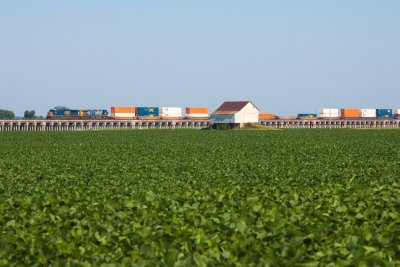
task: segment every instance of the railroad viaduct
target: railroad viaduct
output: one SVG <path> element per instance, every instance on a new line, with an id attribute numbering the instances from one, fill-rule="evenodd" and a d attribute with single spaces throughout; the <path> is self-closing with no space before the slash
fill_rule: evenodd
<path id="1" fill-rule="evenodd" d="M 95 130 L 118 129 L 151 129 L 155 128 L 162 129 L 193 128 L 201 129 L 211 125 L 211 120 L 49 120 L 24 119 L 20 120 L 0 120 L 0 131 L 74 131 Z M 400 120 L 394 119 L 366 119 L 348 120 L 336 119 L 331 121 L 326 119 L 300 120 L 262 120 L 259 124 L 272 128 L 400 128 Z"/>

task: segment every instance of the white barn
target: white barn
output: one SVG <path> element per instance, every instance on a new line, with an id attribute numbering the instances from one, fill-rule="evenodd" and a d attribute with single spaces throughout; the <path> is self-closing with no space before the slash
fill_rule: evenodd
<path id="1" fill-rule="evenodd" d="M 259 123 L 259 109 L 250 101 L 229 101 L 223 103 L 218 109 L 211 114 L 211 122 L 216 123 L 233 124 L 236 126 L 242 127 L 246 123 Z"/>

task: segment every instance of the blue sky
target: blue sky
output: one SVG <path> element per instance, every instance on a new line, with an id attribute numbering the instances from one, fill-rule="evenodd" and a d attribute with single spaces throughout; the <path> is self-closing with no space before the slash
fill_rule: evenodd
<path id="1" fill-rule="evenodd" d="M 400 1 L 371 1 L 367 0 L 341 1 L 306 0 L 302 1 L 207 1 L 89 1 L 33 1 L 0 1 L 0 108 L 12 109 L 17 115 L 30 108 L 43 115 L 51 107 L 61 104 L 74 108 L 108 108 L 115 105 L 150 106 L 205 106 L 213 110 L 224 100 L 252 100 L 262 111 L 283 115 L 311 112 L 317 113 L 320 108 L 327 107 L 329 96 L 333 107 L 400 108 Z"/>

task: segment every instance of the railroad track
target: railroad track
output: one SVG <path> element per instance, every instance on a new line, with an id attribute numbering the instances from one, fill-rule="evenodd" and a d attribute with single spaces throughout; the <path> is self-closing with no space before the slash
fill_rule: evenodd
<path id="1" fill-rule="evenodd" d="M 211 125 L 211 120 L 44 120 L 22 120 L 0 120 L 0 131 L 73 131 L 94 130 L 117 129 L 149 129 L 154 128 L 165 129 L 188 128 L 205 128 Z M 340 119 L 331 120 L 323 119 L 305 119 L 301 120 L 297 119 L 289 120 L 276 119 L 270 120 L 261 120 L 259 124 L 272 128 L 317 128 L 400 128 L 400 119 L 354 119 L 350 120 Z"/>

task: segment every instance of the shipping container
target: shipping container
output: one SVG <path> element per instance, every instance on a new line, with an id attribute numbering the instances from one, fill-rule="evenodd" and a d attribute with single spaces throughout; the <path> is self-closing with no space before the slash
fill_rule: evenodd
<path id="1" fill-rule="evenodd" d="M 136 114 L 134 113 L 111 113 L 111 116 L 115 118 L 119 118 L 124 119 L 122 118 L 129 119 L 136 118 Z"/>
<path id="2" fill-rule="evenodd" d="M 159 108 L 160 117 L 165 118 L 181 118 L 182 116 L 182 108 L 180 107 L 163 107 Z"/>
<path id="3" fill-rule="evenodd" d="M 296 120 L 297 118 L 297 116 L 279 116 L 279 119 L 286 120 Z"/>
<path id="4" fill-rule="evenodd" d="M 393 110 L 391 109 L 376 109 L 376 117 L 379 118 L 393 118 Z"/>
<path id="5" fill-rule="evenodd" d="M 136 109 L 136 113 L 138 117 L 155 118 L 159 117 L 159 108 L 157 107 L 137 107 Z"/>
<path id="6" fill-rule="evenodd" d="M 207 114 L 208 117 L 208 108 L 200 107 L 187 107 L 186 110 L 186 114 Z"/>
<path id="7" fill-rule="evenodd" d="M 311 119 L 319 117 L 318 116 L 318 114 L 305 113 L 302 113 L 297 115 L 299 118 L 306 118 L 310 119 L 311 117 Z"/>
<path id="8" fill-rule="evenodd" d="M 376 118 L 376 109 L 361 109 L 361 117 L 364 118 Z"/>
<path id="9" fill-rule="evenodd" d="M 361 113 L 360 109 L 348 108 L 344 108 L 346 109 L 341 109 L 341 118 L 350 119 L 355 119 L 360 118 L 361 114 Z"/>
<path id="10" fill-rule="evenodd" d="M 189 119 L 207 119 L 209 118 L 209 114 L 195 113 L 190 113 L 185 116 Z"/>
<path id="11" fill-rule="evenodd" d="M 111 113 L 135 113 L 135 107 L 111 107 Z"/>
<path id="12" fill-rule="evenodd" d="M 136 111 L 135 107 L 123 107 L 119 106 L 117 107 L 111 107 L 111 116 L 117 119 L 131 119 L 136 118 Z"/>
<path id="13" fill-rule="evenodd" d="M 339 118 L 340 116 L 340 110 L 338 109 L 329 109 L 323 108 L 325 109 L 321 109 L 319 113 L 319 117 L 324 118 Z"/>
<path id="14" fill-rule="evenodd" d="M 263 120 L 264 119 L 274 119 L 275 117 L 275 115 L 271 113 L 260 113 L 259 115 L 259 119 Z"/>

